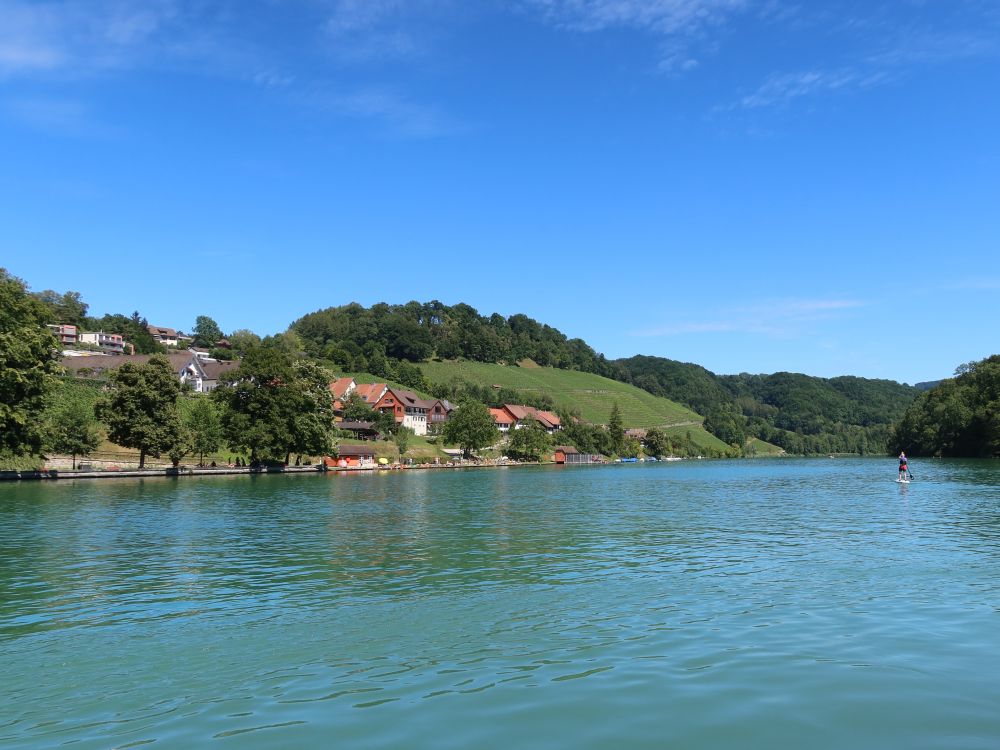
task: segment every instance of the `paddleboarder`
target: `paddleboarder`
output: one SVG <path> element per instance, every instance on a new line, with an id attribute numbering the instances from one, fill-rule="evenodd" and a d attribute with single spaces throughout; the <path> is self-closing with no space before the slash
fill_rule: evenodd
<path id="1" fill-rule="evenodd" d="M 899 481 L 908 481 L 908 469 L 907 460 L 905 452 L 901 452 L 899 458 Z"/>

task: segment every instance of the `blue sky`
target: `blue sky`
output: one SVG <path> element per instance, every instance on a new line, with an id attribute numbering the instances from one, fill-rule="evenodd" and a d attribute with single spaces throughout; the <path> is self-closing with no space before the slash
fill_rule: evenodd
<path id="1" fill-rule="evenodd" d="M 273 334 L 307 311 L 349 302 L 463 301 L 486 313 L 526 313 L 614 357 L 643 353 L 696 362 L 718 373 L 795 371 L 824 376 L 852 374 L 914 382 L 948 376 L 958 364 L 1000 352 L 1000 5 L 980 0 L 792 3 L 785 0 L 318 0 L 285 1 L 109 0 L 35 2 L 0 0 L 0 263 L 38 289 L 80 290 L 94 313 L 139 311 L 155 324 L 189 329 L 199 313 L 213 316 L 222 326 Z"/>

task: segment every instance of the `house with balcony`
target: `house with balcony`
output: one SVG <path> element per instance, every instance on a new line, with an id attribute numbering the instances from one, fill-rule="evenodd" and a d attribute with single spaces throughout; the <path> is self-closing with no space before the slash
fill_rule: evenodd
<path id="1" fill-rule="evenodd" d="M 396 388 L 387 388 L 380 399 L 373 407 L 378 411 L 392 414 L 396 422 L 413 430 L 414 434 L 422 436 L 427 434 L 428 416 L 441 402 L 435 399 L 422 399 L 416 393 Z"/>
<path id="2" fill-rule="evenodd" d="M 454 406 L 446 400 L 434 400 L 433 405 L 428 411 L 427 416 L 427 425 L 429 430 L 441 425 L 449 419 L 451 413 L 454 409 Z"/>
<path id="3" fill-rule="evenodd" d="M 170 347 L 177 347 L 179 342 L 177 331 L 175 329 L 150 325 L 148 325 L 147 329 L 157 343 Z"/>
<path id="4" fill-rule="evenodd" d="M 78 335 L 78 343 L 90 344 L 98 347 L 105 353 L 120 355 L 124 353 L 126 348 L 126 343 L 122 335 L 113 333 L 100 332 L 83 332 Z"/>
<path id="5" fill-rule="evenodd" d="M 46 326 L 61 345 L 73 345 L 77 343 L 78 332 L 76 326 L 62 324 L 58 325 L 54 324 L 50 324 Z"/>

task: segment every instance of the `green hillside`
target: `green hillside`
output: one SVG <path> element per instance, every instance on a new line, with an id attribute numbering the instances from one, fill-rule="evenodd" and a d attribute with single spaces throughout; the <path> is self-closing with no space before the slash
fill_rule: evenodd
<path id="1" fill-rule="evenodd" d="M 626 427 L 664 427 L 674 425 L 700 426 L 703 420 L 697 413 L 672 401 L 652 395 L 636 387 L 589 373 L 543 367 L 528 367 L 508 366 L 467 361 L 422 362 L 420 366 L 430 383 L 449 383 L 453 381 L 466 381 L 488 386 L 496 385 L 525 393 L 543 393 L 549 395 L 558 408 L 578 412 L 582 419 L 597 424 L 607 423 L 613 401 L 617 402 Z"/>

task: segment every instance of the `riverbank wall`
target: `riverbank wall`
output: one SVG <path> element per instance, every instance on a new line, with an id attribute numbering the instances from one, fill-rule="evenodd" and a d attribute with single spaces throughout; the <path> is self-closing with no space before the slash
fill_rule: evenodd
<path id="1" fill-rule="evenodd" d="M 135 470 L 73 471 L 62 470 L 0 471 L 0 481 L 20 481 L 74 479 L 108 479 L 131 478 L 184 477 L 230 475 L 257 475 L 335 473 L 356 473 L 361 472 L 491 468 L 517 466 L 538 465 L 544 462 L 482 462 L 402 465 L 382 465 L 351 467 L 328 467 L 324 465 L 249 468 L 245 467 L 222 467 L 212 468 L 188 467 Z"/>

